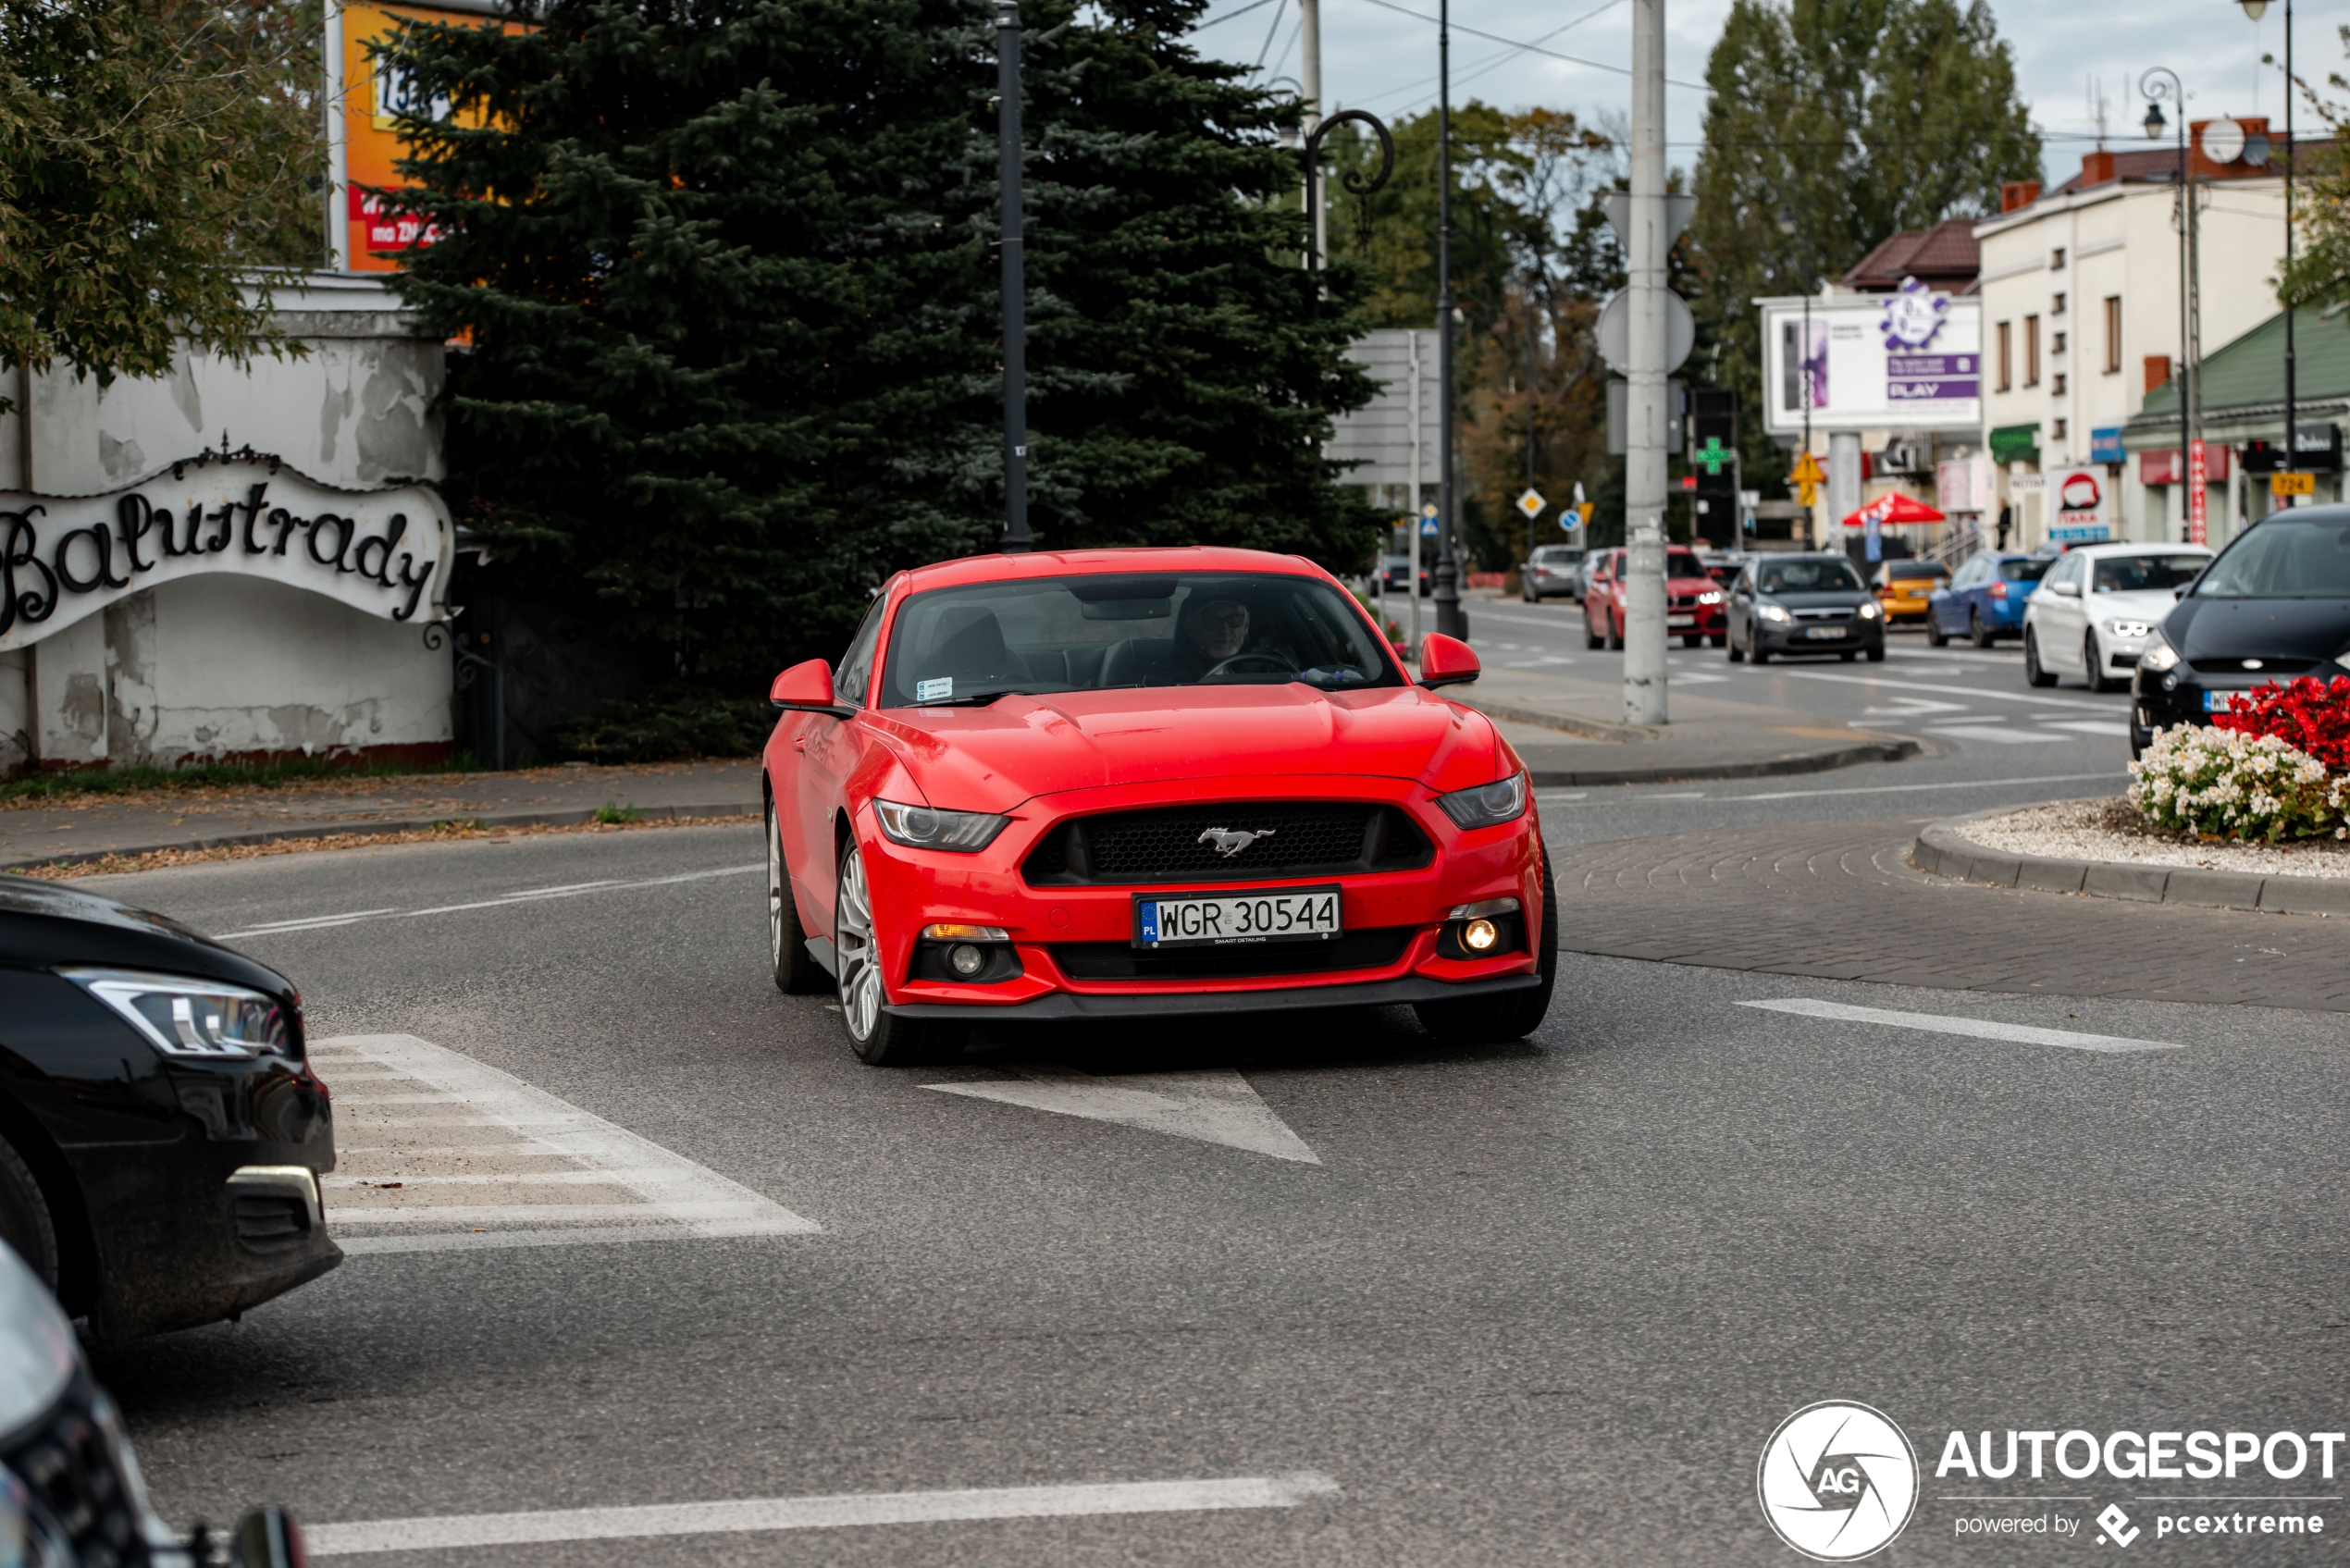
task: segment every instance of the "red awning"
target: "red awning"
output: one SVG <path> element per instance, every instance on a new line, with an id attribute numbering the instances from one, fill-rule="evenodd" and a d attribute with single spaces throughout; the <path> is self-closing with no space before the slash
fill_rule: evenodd
<path id="1" fill-rule="evenodd" d="M 1945 513 L 1900 492 L 1893 492 L 1843 518 L 1843 525 L 1849 527 L 1864 527 L 1873 518 L 1881 525 L 1937 523 L 1947 521 Z"/>

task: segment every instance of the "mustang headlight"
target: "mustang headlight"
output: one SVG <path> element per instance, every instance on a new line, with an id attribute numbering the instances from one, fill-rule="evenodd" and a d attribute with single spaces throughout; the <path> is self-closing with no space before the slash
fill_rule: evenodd
<path id="1" fill-rule="evenodd" d="M 1788 623 L 1791 618 L 1788 611 L 1777 605 L 1765 603 L 1756 606 L 1755 614 L 1759 619 L 1773 623 Z"/>
<path id="2" fill-rule="evenodd" d="M 70 968 L 58 970 L 128 1021 L 163 1053 L 170 1057 L 244 1060 L 270 1054 L 291 1055 L 296 1035 L 285 1008 L 276 998 L 229 983 L 166 974 L 100 969 Z"/>
<path id="3" fill-rule="evenodd" d="M 904 846 L 963 853 L 974 852 L 985 848 L 1011 820 L 1002 815 L 946 810 L 925 806 L 911 806 L 876 799 L 872 805 L 885 836 Z"/>
<path id="4" fill-rule="evenodd" d="M 2181 661 L 2178 654 L 2158 629 L 2150 631 L 2149 644 L 2140 656 L 2138 668 L 2158 673 L 2175 669 Z"/>
<path id="5" fill-rule="evenodd" d="M 1459 828 L 1469 829 L 1496 825 L 1517 820 L 1526 810 L 1528 794 L 1527 774 L 1521 772 L 1503 781 L 1438 796 L 1438 804 Z"/>

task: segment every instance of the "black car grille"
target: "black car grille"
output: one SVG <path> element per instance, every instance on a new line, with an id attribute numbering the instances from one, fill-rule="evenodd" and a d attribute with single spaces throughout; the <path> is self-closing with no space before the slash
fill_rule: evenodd
<path id="1" fill-rule="evenodd" d="M 2197 674 L 2251 674 L 2261 678 L 2288 677 L 2304 673 L 2314 668 L 2318 661 L 2310 659 L 2264 657 L 2252 661 L 2243 658 L 2202 659 L 2193 661 L 2189 667 Z M 2247 666 L 2256 663 L 2257 668 Z"/>
<path id="2" fill-rule="evenodd" d="M 1048 949 L 1065 975 L 1078 981 L 1237 979 L 1329 972 L 1385 967 L 1398 961 L 1413 934 L 1413 927 L 1369 929 L 1347 933 L 1329 942 L 1296 942 L 1232 946 L 1144 950 L 1120 943 L 1061 944 Z"/>
<path id="3" fill-rule="evenodd" d="M 34 1427 L 0 1454 L 60 1531 L 72 1541 L 80 1568 L 139 1568 L 149 1562 L 148 1545 L 141 1529 L 139 1507 L 99 1412 L 102 1398 L 85 1373 L 78 1373 L 58 1402 Z"/>
<path id="4" fill-rule="evenodd" d="M 1104 814 L 1072 820 L 1046 833 L 1024 861 L 1023 875 L 1032 885 L 1119 885 L 1206 881 L 1245 882 L 1417 868 L 1429 862 L 1433 846 L 1408 816 L 1395 807 L 1354 802 L 1252 802 Z M 1230 856 L 1221 854 L 1208 834 L 1217 831 L 1265 834 Z"/>

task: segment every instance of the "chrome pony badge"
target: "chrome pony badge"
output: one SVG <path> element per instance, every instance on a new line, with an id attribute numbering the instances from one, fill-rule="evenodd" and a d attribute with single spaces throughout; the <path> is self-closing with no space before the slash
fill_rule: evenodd
<path id="1" fill-rule="evenodd" d="M 1231 858 L 1258 840 L 1274 835 L 1276 830 L 1269 829 L 1255 832 L 1211 828 L 1202 832 L 1195 843 L 1211 844 L 1221 857 Z"/>

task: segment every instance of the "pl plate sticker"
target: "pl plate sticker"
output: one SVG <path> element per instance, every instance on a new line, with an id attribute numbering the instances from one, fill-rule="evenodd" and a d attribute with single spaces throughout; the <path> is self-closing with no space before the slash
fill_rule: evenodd
<path id="1" fill-rule="evenodd" d="M 953 677 L 941 677 L 918 681 L 916 685 L 916 697 L 918 701 L 926 702 L 948 698 L 953 695 Z"/>
<path id="2" fill-rule="evenodd" d="M 1800 1410 L 1784 1421 L 1767 1443 L 1758 1467 L 1758 1494 L 1766 1519 L 1782 1540 L 1801 1554 L 1819 1562 L 1843 1562 L 1868 1557 L 1891 1542 L 1910 1522 L 1918 1500 L 1919 1466 L 1909 1439 L 1890 1419 L 1870 1406 L 1842 1401 L 1822 1401 Z"/>

